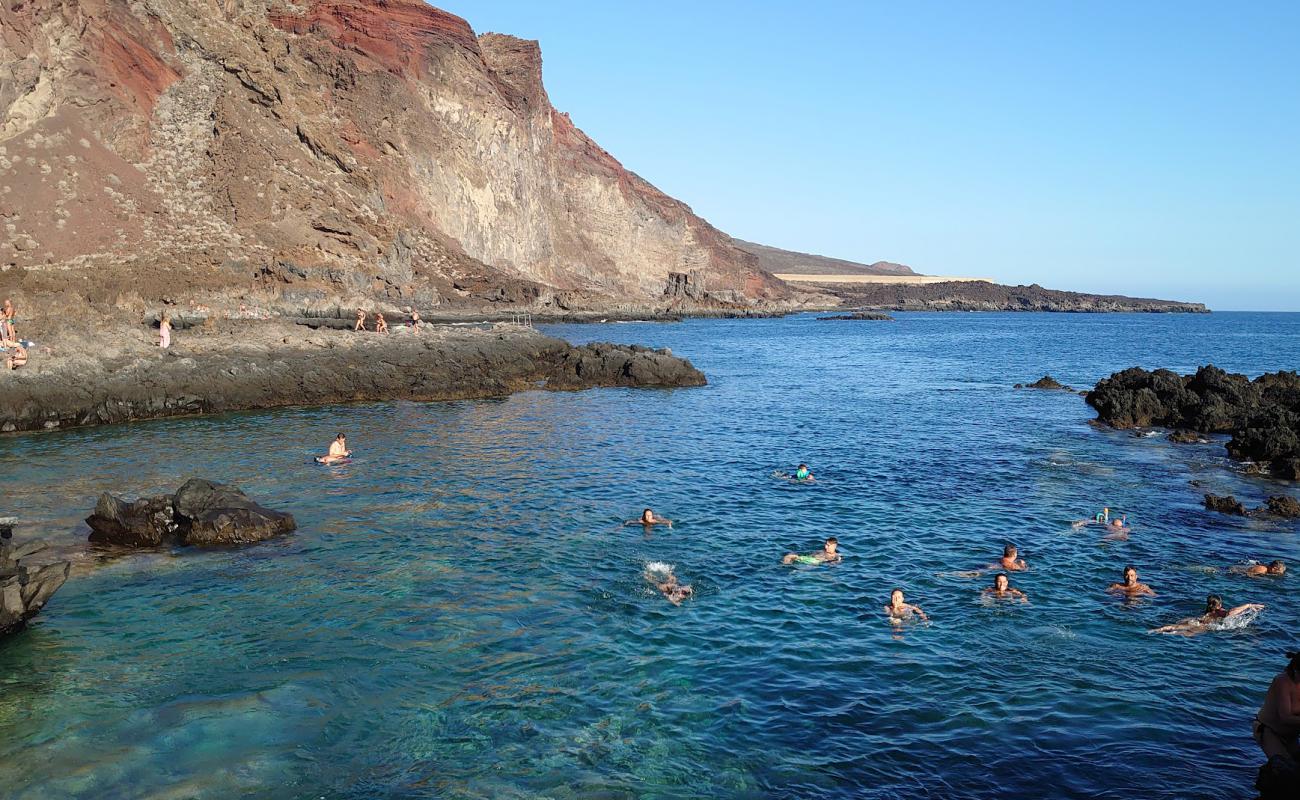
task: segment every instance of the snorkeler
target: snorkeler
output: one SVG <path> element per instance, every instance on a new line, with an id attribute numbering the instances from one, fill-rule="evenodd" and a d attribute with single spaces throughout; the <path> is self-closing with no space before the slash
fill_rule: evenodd
<path id="1" fill-rule="evenodd" d="M 798 482 L 815 482 L 815 479 L 813 475 L 806 464 L 800 463 L 793 475 L 793 479 Z"/>
<path id="2" fill-rule="evenodd" d="M 315 460 L 319 463 L 327 465 L 334 464 L 343 461 L 351 456 L 351 451 L 347 449 L 345 435 L 340 431 L 334 441 L 330 444 L 327 455 L 318 457 Z"/>
<path id="3" fill-rule="evenodd" d="M 895 588 L 891 593 L 889 605 L 885 606 L 884 609 L 891 622 L 898 623 L 914 616 L 923 621 L 928 621 L 928 617 L 920 607 L 905 602 L 903 590 Z"/>
<path id="4" fill-rule="evenodd" d="M 993 586 L 983 589 L 982 595 L 1002 599 L 1012 599 L 1027 600 L 1027 596 L 1022 590 L 1011 588 L 1009 584 L 1009 577 L 1004 573 L 999 573 L 995 577 Z"/>
<path id="5" fill-rule="evenodd" d="M 788 552 L 782 559 L 782 563 L 787 565 L 792 564 L 817 565 L 819 564 L 838 563 L 842 561 L 842 557 L 837 551 L 838 541 L 835 537 L 831 537 L 826 540 L 822 551 L 813 554 L 803 555 Z"/>
<path id="6" fill-rule="evenodd" d="M 1230 568 L 1229 572 L 1250 577 L 1280 576 L 1284 575 L 1286 571 L 1286 567 L 1284 562 L 1280 560 L 1274 560 L 1266 566 L 1262 564 L 1254 564 L 1247 566 L 1237 566 Z"/>
<path id="7" fill-rule="evenodd" d="M 1131 565 L 1125 567 L 1123 571 L 1123 581 L 1119 583 L 1112 583 L 1106 591 L 1123 593 L 1129 597 L 1146 596 L 1155 596 L 1156 594 L 1150 586 L 1139 581 L 1136 569 Z"/>
<path id="8" fill-rule="evenodd" d="M 646 567 L 644 574 L 645 579 L 660 593 L 675 606 L 680 605 L 683 600 L 693 596 L 693 588 L 689 585 L 681 584 L 675 574 L 672 565 L 664 564 L 660 562 L 653 562 Z"/>
<path id="9" fill-rule="evenodd" d="M 1110 510 L 1108 507 L 1104 507 L 1101 511 L 1096 514 L 1094 518 L 1095 522 L 1105 525 L 1110 523 Z"/>
<path id="10" fill-rule="evenodd" d="M 656 516 L 651 508 L 646 508 L 639 519 L 625 521 L 624 527 L 634 525 L 641 525 L 648 528 L 655 525 L 665 525 L 670 528 L 673 526 L 673 521 L 665 518 Z"/>
<path id="11" fill-rule="evenodd" d="M 1300 760 L 1300 652 L 1287 652 L 1286 656 L 1289 660 L 1287 667 L 1274 678 L 1270 685 L 1263 703 L 1252 724 L 1252 735 L 1268 758 L 1279 755 L 1295 760 Z"/>
<path id="12" fill-rule="evenodd" d="M 1187 618 L 1176 623 L 1151 630 L 1150 633 L 1174 633 L 1188 635 L 1194 635 L 1208 630 L 1210 625 L 1223 621 L 1249 611 L 1258 611 L 1264 608 L 1264 604 L 1245 604 L 1229 609 L 1224 609 L 1222 599 L 1217 595 L 1208 595 L 1205 612 L 1199 617 Z"/>

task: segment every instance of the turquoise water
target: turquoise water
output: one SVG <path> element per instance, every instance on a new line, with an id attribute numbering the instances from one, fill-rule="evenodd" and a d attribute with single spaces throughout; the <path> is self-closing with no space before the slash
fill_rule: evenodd
<path id="1" fill-rule="evenodd" d="M 1295 527 L 1211 515 L 1199 507 L 1200 491 L 1232 492 L 1249 503 L 1295 487 L 1236 474 L 1219 444 L 1186 446 L 1096 428 L 1078 396 L 1011 389 L 1046 372 L 1079 387 L 1130 364 L 1188 370 L 1205 361 L 1248 373 L 1300 366 L 1300 315 L 1106 316 L 905 313 L 897 323 L 816 322 L 811 318 L 554 327 L 573 341 L 610 340 L 671 347 L 709 374 L 706 389 L 522 394 L 504 400 L 431 404 L 394 403 L 255 413 L 1 439 L 2 510 L 78 557 L 77 572 L 29 631 L 0 644 L 0 785 L 6 798 L 952 797 L 1247 797 L 1260 758 L 1248 725 L 1297 623 L 1296 577 L 1254 581 L 1201 570 L 1250 558 L 1299 560 Z M 244 550 L 103 557 L 83 551 L 84 517 L 101 489 L 134 494 L 174 488 L 191 473 L 238 484 L 267 505 L 295 513 L 297 534 Z M 1190 639 L 1148 635 L 1147 629 L 1197 612 L 1207 592 L 1268 607 L 1250 627 Z M 1030 594 L 1026 605 L 980 603 L 981 581 L 945 575 L 992 561 L 1013 540 L 1032 568 L 1012 581 Z M 697 596 L 674 608 L 641 577 L 648 561 L 670 562 Z M 1098 531 L 1069 526 L 1104 503 L 1129 513 L 1131 540 L 1104 544 Z M 880 610 L 896 585 L 931 615 L 932 624 L 893 630 Z M 845 562 L 832 568 L 781 567 L 782 553 L 814 551 L 827 534 L 839 537 Z M 1125 604 L 1102 590 L 1132 562 L 1160 596 Z M 333 470 L 306 463 L 342 428 L 359 458 Z M 672 530 L 619 527 L 647 506 L 678 521 Z M 808 461 L 819 483 L 796 487 L 771 474 Z"/>

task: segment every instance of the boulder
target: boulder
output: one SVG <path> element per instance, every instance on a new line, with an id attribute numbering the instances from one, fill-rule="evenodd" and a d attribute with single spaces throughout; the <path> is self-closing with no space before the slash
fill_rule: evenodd
<path id="1" fill-rule="evenodd" d="M 1177 443 L 1203 443 L 1207 441 L 1202 435 L 1194 431 L 1183 429 L 1179 429 L 1170 433 L 1167 437 L 1169 441 Z"/>
<path id="2" fill-rule="evenodd" d="M 192 477 L 174 495 L 172 502 L 179 537 L 183 544 L 195 546 L 219 546 L 258 542 L 296 529 L 296 522 L 291 514 L 270 510 L 249 499 L 240 489 Z"/>
<path id="3" fill-rule="evenodd" d="M 1050 375 L 1046 375 L 1034 382 L 1029 384 L 1016 384 L 1014 388 L 1024 388 L 1048 390 L 1060 390 L 1074 393 L 1074 389 L 1058 382 L 1055 378 Z"/>
<path id="4" fill-rule="evenodd" d="M 107 493 L 101 495 L 94 512 L 86 521 L 92 530 L 90 537 L 92 542 L 130 547 L 155 547 L 168 543 L 196 546 L 217 546 L 254 543 L 294 530 L 297 526 L 291 514 L 268 509 L 251 500 L 239 488 L 192 477 L 174 495 L 142 498 L 128 502 Z"/>
<path id="5" fill-rule="evenodd" d="M 1244 505 L 1233 496 L 1218 496 L 1208 493 L 1204 495 L 1204 504 L 1207 509 L 1228 515 L 1247 516 L 1248 513 Z"/>
<path id="6" fill-rule="evenodd" d="M 1268 498 L 1265 508 L 1263 510 L 1272 515 L 1289 519 L 1293 519 L 1300 518 L 1300 502 L 1294 498 L 1289 496 L 1272 496 Z"/>
<path id="7" fill-rule="evenodd" d="M 860 310 L 851 313 L 818 317 L 816 319 L 820 321 L 837 321 L 841 320 L 854 321 L 894 321 L 895 318 L 885 312 Z"/>
<path id="8" fill-rule="evenodd" d="M 66 580 L 70 572 L 70 562 L 62 561 L 36 565 L 23 562 L 33 554 L 46 549 L 42 542 L 32 542 L 16 548 L 12 543 L 12 518 L 0 519 L 0 637 L 22 629 L 30 619 L 36 615 Z"/>

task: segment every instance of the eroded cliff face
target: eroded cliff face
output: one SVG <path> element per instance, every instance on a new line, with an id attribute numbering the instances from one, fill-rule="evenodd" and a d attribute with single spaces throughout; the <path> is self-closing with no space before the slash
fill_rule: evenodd
<path id="1" fill-rule="evenodd" d="M 70 290 L 120 304 L 168 297 L 243 298 L 294 309 L 375 299 L 414 305 L 494 300 L 576 306 L 616 302 L 680 302 L 741 305 L 784 296 L 787 290 L 723 234 L 628 170 L 549 104 L 538 43 L 496 34 L 476 35 L 464 20 L 414 0 L 323 0 L 296 4 L 273 0 L 10 0 L 0 3 L 0 227 L 0 288 L 33 294 Z"/>

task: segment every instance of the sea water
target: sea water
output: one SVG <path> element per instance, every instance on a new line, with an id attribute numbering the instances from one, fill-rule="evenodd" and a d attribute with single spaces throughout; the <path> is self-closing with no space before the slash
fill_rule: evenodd
<path id="1" fill-rule="evenodd" d="M 1300 561 L 1294 524 L 1219 516 L 1201 508 L 1202 492 L 1233 493 L 1250 505 L 1297 487 L 1241 474 L 1216 440 L 1194 446 L 1097 427 L 1079 395 L 1011 388 L 1047 373 L 1080 388 L 1132 364 L 1188 371 L 1206 362 L 1249 374 L 1300 366 L 1300 315 L 900 314 L 896 323 L 788 319 L 549 327 L 572 341 L 608 340 L 670 347 L 709 375 L 705 389 L 522 393 L 501 401 L 346 405 L 136 424 L 0 439 L 0 512 L 20 516 L 19 536 L 40 535 L 78 561 L 73 576 L 27 631 L 0 644 L 0 794 L 7 798 L 285 798 L 1248 797 L 1260 756 L 1249 723 L 1287 648 L 1298 644 L 1296 577 L 1248 580 L 1221 570 L 1246 559 Z M 191 474 L 241 485 L 254 499 L 297 516 L 298 532 L 252 548 L 113 556 L 84 550 L 84 518 L 102 491 L 133 495 L 173 490 Z M 1250 625 L 1189 638 L 1148 634 L 1148 629 L 1198 613 L 1208 592 L 1267 607 Z M 1031 569 L 1012 578 L 1029 603 L 980 602 L 987 579 L 954 576 L 993 561 L 1013 541 Z M 892 627 L 882 609 L 896 586 L 930 615 L 931 623 Z M 645 577 L 652 562 L 667 564 L 695 596 L 673 607 Z M 1105 541 L 1096 526 L 1071 527 L 1105 505 L 1131 521 L 1129 541 Z M 1130 603 L 1104 592 L 1130 563 L 1159 595 Z M 785 552 L 814 552 L 833 534 L 845 559 L 834 567 L 781 566 Z M 357 459 L 333 469 L 309 461 L 343 430 Z M 647 507 L 675 521 L 673 527 L 623 526 Z M 807 461 L 817 480 L 805 486 L 775 476 Z"/>

